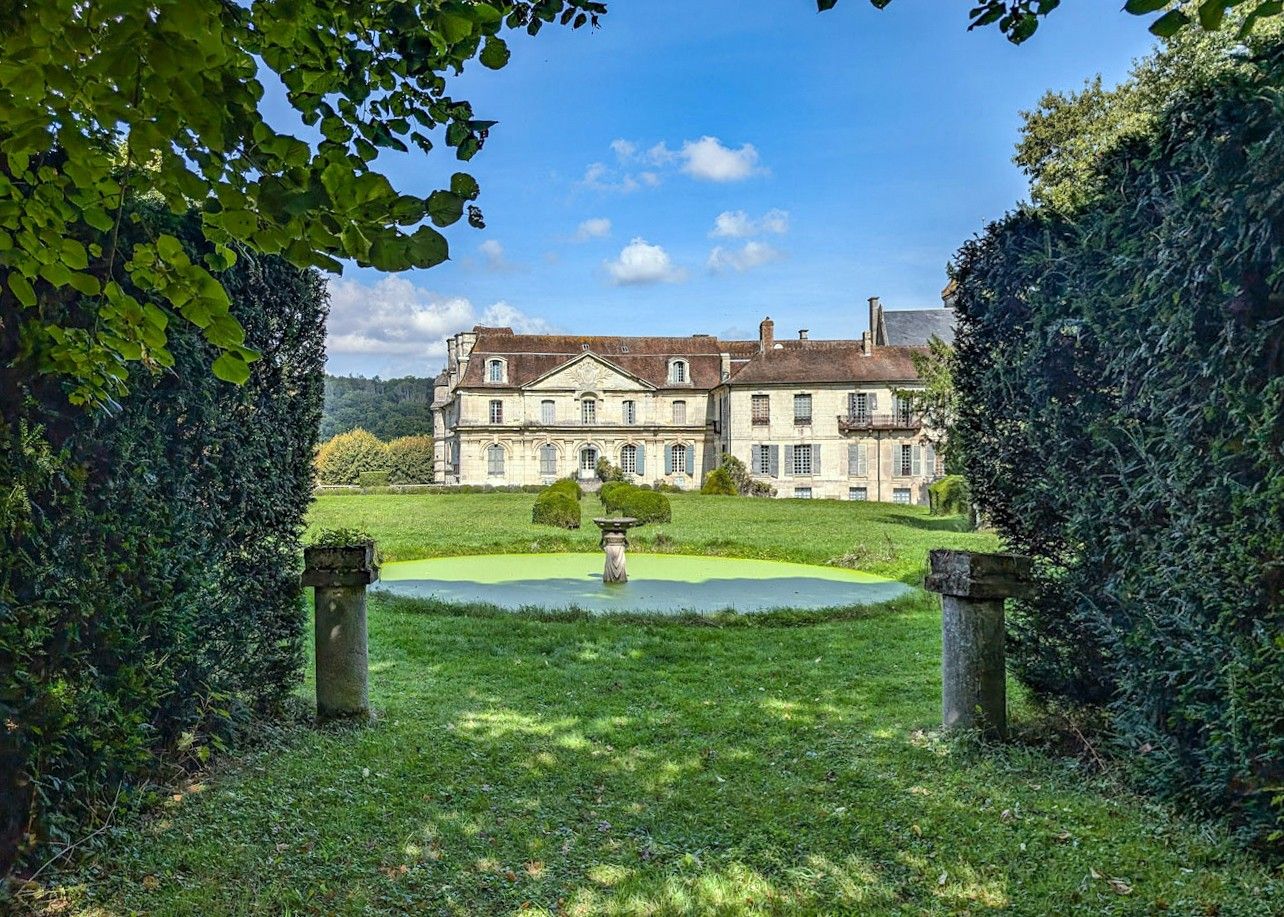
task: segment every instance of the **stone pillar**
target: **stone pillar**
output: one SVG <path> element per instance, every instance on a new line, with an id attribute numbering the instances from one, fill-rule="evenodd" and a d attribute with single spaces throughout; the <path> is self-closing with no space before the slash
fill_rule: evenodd
<path id="1" fill-rule="evenodd" d="M 315 644 L 317 715 L 319 721 L 369 717 L 366 587 L 379 578 L 374 543 L 339 546 L 314 546 L 305 548 L 305 567 L 301 585 L 315 587 Z"/>
<path id="2" fill-rule="evenodd" d="M 1023 596 L 1028 592 L 1031 564 L 1028 558 L 1007 554 L 988 554 L 951 550 L 932 550 L 929 557 L 930 570 L 924 588 L 942 594 L 942 696 L 943 722 L 946 728 L 978 728 L 987 738 L 1007 737 L 1004 599 Z"/>

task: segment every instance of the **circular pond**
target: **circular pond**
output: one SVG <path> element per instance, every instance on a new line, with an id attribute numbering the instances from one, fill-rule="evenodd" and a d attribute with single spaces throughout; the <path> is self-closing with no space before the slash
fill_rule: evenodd
<path id="1" fill-rule="evenodd" d="M 627 560 L 630 581 L 621 585 L 602 582 L 603 554 L 568 553 L 464 556 L 386 563 L 377 587 L 397 594 L 457 603 L 484 603 L 514 610 L 523 608 L 554 609 L 577 608 L 593 612 L 638 612 L 671 614 L 689 611 L 706 613 L 727 610 L 748 613 L 786 608 L 809 609 L 880 603 L 907 593 L 910 589 L 902 583 L 854 570 L 761 560 L 681 555 L 630 553 Z"/>

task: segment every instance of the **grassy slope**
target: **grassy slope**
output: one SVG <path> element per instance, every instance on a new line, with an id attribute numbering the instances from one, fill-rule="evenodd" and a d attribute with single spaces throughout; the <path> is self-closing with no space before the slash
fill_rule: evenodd
<path id="1" fill-rule="evenodd" d="M 768 500 L 672 494 L 673 522 L 644 527 L 629 534 L 634 550 L 661 550 L 691 554 L 717 554 L 823 564 L 846 557 L 845 565 L 904 580 L 918 579 L 930 547 L 961 547 L 995 550 L 998 541 L 989 535 L 961 532 L 959 518 L 931 518 L 919 507 L 833 501 Z M 453 554 L 577 550 L 598 551 L 599 532 L 589 521 L 604 512 L 595 497 L 587 494 L 582 505 L 583 529 L 566 531 L 530 523 L 534 494 L 496 493 L 492 494 L 323 496 L 317 500 L 311 518 L 313 528 L 360 527 L 374 535 L 386 560 L 402 560 Z"/>
<path id="2" fill-rule="evenodd" d="M 788 617 L 723 626 L 613 620 L 537 620 L 379 597 L 371 606 L 372 689 L 381 720 L 369 730 L 293 729 L 271 746 L 222 764 L 202 791 L 184 793 L 149 818 L 123 826 L 109 847 L 61 879 L 58 914 L 366 913 L 955 913 L 1000 909 L 1020 914 L 1199 913 L 1262 915 L 1284 912 L 1284 882 L 1234 849 L 1220 834 L 1084 773 L 1077 763 L 1015 746 L 980 754 L 936 738 L 939 697 L 939 612 L 925 594 L 910 601 L 811 626 L 778 626 Z M 891 538 L 900 556 L 867 566 L 906 578 L 917 576 L 925 548 L 944 542 L 991 547 L 984 535 L 937 537 L 920 511 L 833 503 L 774 503 L 681 497 L 669 528 L 680 548 L 821 561 L 852 550 L 862 538 Z M 487 550 L 550 538 L 525 523 L 529 497 L 507 494 L 457 497 L 341 497 L 319 503 L 318 525 L 365 525 L 395 557 Z M 571 534 L 567 546 L 592 547 L 594 531 Z"/>

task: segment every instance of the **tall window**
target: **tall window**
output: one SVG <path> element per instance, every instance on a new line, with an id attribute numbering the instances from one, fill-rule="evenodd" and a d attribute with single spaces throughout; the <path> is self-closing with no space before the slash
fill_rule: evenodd
<path id="1" fill-rule="evenodd" d="M 490 423 L 495 424 L 503 423 L 503 404 L 502 400 L 496 399 L 492 399 L 489 403 L 489 411 Z"/>
<path id="2" fill-rule="evenodd" d="M 756 394 L 751 396 L 752 412 L 752 424 L 768 424 L 770 421 L 770 399 L 768 394 Z"/>
<path id="3" fill-rule="evenodd" d="M 503 362 L 497 359 L 493 359 L 488 362 L 488 375 L 487 377 L 489 382 L 503 382 Z"/>
<path id="4" fill-rule="evenodd" d="M 813 450 L 811 445 L 795 445 L 793 451 L 793 466 L 792 473 L 796 476 L 808 476 L 813 474 Z"/>
<path id="5" fill-rule="evenodd" d="M 670 381 L 676 383 L 686 383 L 688 380 L 688 370 L 687 363 L 682 360 L 674 360 L 670 365 Z"/>
<path id="6" fill-rule="evenodd" d="M 597 449 L 592 446 L 587 446 L 580 452 L 580 469 L 582 473 L 594 473 L 596 470 L 596 466 L 598 455 Z"/>
<path id="7" fill-rule="evenodd" d="M 672 405 L 672 420 L 673 424 L 678 425 L 686 424 L 687 420 L 686 409 L 687 406 L 685 401 L 674 401 Z"/>
<path id="8" fill-rule="evenodd" d="M 623 423 L 632 425 L 637 423 L 636 402 L 632 400 L 627 400 L 623 402 Z"/>
<path id="9" fill-rule="evenodd" d="M 687 473 L 688 465 L 687 446 L 679 444 L 672 447 L 672 461 L 673 473 L 678 474 L 683 474 Z"/>
<path id="10" fill-rule="evenodd" d="M 582 422 L 585 424 L 592 424 L 596 422 L 596 401 L 591 398 L 584 398 L 581 403 Z"/>
<path id="11" fill-rule="evenodd" d="M 897 423 L 910 424 L 913 413 L 913 402 L 911 398 L 906 397 L 899 395 L 895 395 L 893 407 Z"/>
<path id="12" fill-rule="evenodd" d="M 488 474 L 492 476 L 502 476 L 504 473 L 504 460 L 505 456 L 503 447 L 497 444 L 490 445 L 487 450 L 488 470 Z"/>
<path id="13" fill-rule="evenodd" d="M 772 461 L 771 463 L 772 447 L 769 445 L 760 445 L 755 447 L 758 451 L 758 466 L 761 474 L 772 475 Z"/>
<path id="14" fill-rule="evenodd" d="M 901 445 L 899 449 L 898 465 L 897 469 L 899 474 L 903 476 L 910 476 L 913 472 L 913 447 L 910 445 Z"/>
<path id="15" fill-rule="evenodd" d="M 628 474 L 635 474 L 637 469 L 637 446 L 631 444 L 623 447 L 621 454 L 621 459 L 620 466 L 622 471 Z"/>
<path id="16" fill-rule="evenodd" d="M 867 420 L 869 416 L 869 397 L 867 393 L 862 392 L 860 393 L 852 393 L 849 397 L 849 414 L 852 419 L 859 420 Z"/>
<path id="17" fill-rule="evenodd" d="M 543 476 L 555 476 L 557 468 L 557 454 L 556 447 L 551 444 L 544 444 L 540 449 L 540 474 Z"/>
<path id="18" fill-rule="evenodd" d="M 541 403 L 541 422 L 549 426 L 555 422 L 555 402 L 551 400 L 543 400 Z"/>
<path id="19" fill-rule="evenodd" d="M 796 424 L 810 424 L 812 419 L 812 396 L 809 394 L 796 394 L 794 397 L 794 419 Z"/>

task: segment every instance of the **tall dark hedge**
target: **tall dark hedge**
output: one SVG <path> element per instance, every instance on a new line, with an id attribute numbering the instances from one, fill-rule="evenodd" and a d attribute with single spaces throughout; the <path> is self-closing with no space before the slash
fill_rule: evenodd
<path id="1" fill-rule="evenodd" d="M 236 387 L 213 378 L 210 348 L 176 321 L 170 324 L 174 371 L 131 373 L 129 394 L 112 414 L 69 407 L 54 380 L 22 373 L 16 310 L 0 311 L 0 362 L 5 366 L 0 412 L 0 713 L 0 842 L 0 877 L 17 861 L 35 861 L 96 824 L 112 801 L 128 807 L 147 784 L 230 743 L 254 714 L 278 708 L 301 676 L 304 610 L 297 580 L 298 544 L 312 487 L 312 460 L 321 410 L 326 292 L 319 274 L 294 269 L 281 260 L 245 255 L 222 277 L 251 346 L 264 353 L 247 385 Z M 193 241 L 192 223 L 145 209 L 130 235 L 154 231 L 156 223 Z"/>
<path id="2" fill-rule="evenodd" d="M 1040 695 L 1108 706 L 1122 754 L 1148 786 L 1208 810 L 1229 813 L 1256 840 L 1278 845 L 1284 822 L 1284 107 L 1284 53 L 1277 49 L 1238 72 L 1174 100 L 1156 137 L 1137 141 L 1105 162 L 1104 196 L 1069 219 L 1034 209 L 1012 213 L 962 249 L 956 262 L 960 321 L 954 368 L 961 412 L 956 437 L 975 498 L 1013 548 L 1038 560 L 1039 595 L 1012 615 L 1011 656 L 1020 677 Z"/>

